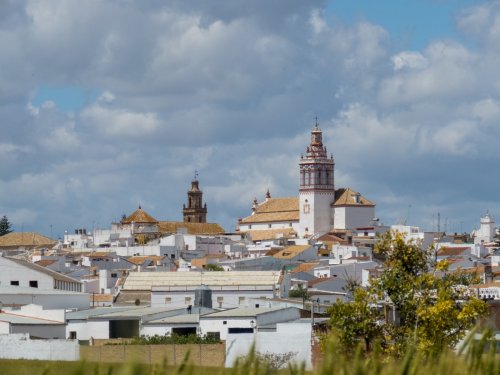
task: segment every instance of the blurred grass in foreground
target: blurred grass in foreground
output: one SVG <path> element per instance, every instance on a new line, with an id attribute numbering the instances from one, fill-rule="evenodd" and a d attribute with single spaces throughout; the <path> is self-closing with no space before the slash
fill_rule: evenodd
<path id="1" fill-rule="evenodd" d="M 235 364 L 233 368 L 201 367 L 191 365 L 188 354 L 179 366 L 171 366 L 165 361 L 161 364 L 151 365 L 128 363 L 120 363 L 114 364 L 104 363 L 32 361 L 22 360 L 0 360 L 0 375 L 92 375 L 167 375 L 180 374 L 199 375 L 225 374 L 264 375 L 276 373 L 294 375 L 308 374 L 321 375 L 333 374 L 350 375 L 392 375 L 396 374 L 415 375 L 439 374 L 454 375 L 500 375 L 500 356 L 496 354 L 494 342 L 486 334 L 482 340 L 472 340 L 472 334 L 467 341 L 461 353 L 447 351 L 436 357 L 429 358 L 414 350 L 408 350 L 403 358 L 397 359 L 382 357 L 381 352 L 377 349 L 366 355 L 361 349 L 349 356 L 340 354 L 336 341 L 332 339 L 325 344 L 325 353 L 322 363 L 313 371 L 309 372 L 305 371 L 304 366 L 299 364 L 293 364 L 284 369 L 276 370 L 276 366 L 264 360 L 252 349 L 247 356 L 239 359 Z"/>

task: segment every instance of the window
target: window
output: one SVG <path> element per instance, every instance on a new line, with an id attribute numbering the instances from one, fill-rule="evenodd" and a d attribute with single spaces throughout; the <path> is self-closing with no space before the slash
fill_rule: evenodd
<path id="1" fill-rule="evenodd" d="M 223 325 L 227 325 L 227 321 L 223 321 Z"/>
<path id="2" fill-rule="evenodd" d="M 117 278 L 117 273 L 111 273 L 111 278 Z"/>
<path id="3" fill-rule="evenodd" d="M 33 288 L 38 288 L 38 281 L 34 280 L 30 280 L 32 281 L 29 281 L 29 286 Z"/>
<path id="4" fill-rule="evenodd" d="M 273 226 L 270 224 L 268 224 L 268 228 L 271 228 Z"/>
<path id="5" fill-rule="evenodd" d="M 172 302 L 171 297 L 166 297 L 165 300 L 165 304 L 170 304 Z"/>
<path id="6" fill-rule="evenodd" d="M 73 340 L 77 339 L 77 332 L 75 331 L 70 331 L 69 335 L 69 339 L 73 339 Z"/>
<path id="7" fill-rule="evenodd" d="M 245 297 L 241 297 L 240 295 L 239 300 L 239 305 L 243 305 L 245 302 Z"/>
<path id="8" fill-rule="evenodd" d="M 185 304 L 187 305 L 191 305 L 191 297 L 185 297 Z"/>
<path id="9" fill-rule="evenodd" d="M 17 280 L 11 280 L 10 283 L 11 286 L 19 286 L 19 281 Z"/>
<path id="10" fill-rule="evenodd" d="M 240 328 L 234 327 L 236 328 L 230 328 L 228 329 L 228 333 L 232 334 L 249 333 L 253 333 L 254 331 L 254 329 L 252 328 Z"/>
<path id="11" fill-rule="evenodd" d="M 171 259 L 175 259 L 175 254 L 171 254 Z"/>

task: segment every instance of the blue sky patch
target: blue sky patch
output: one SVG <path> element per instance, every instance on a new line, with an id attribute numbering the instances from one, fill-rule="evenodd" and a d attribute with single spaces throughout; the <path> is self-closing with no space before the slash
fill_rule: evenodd
<path id="1" fill-rule="evenodd" d="M 451 38 L 461 41 L 461 37 L 455 27 L 455 18 L 460 10 L 478 3 L 477 0 L 384 0 L 380 1 L 368 0 L 330 0 L 326 9 L 326 18 L 328 22 L 334 22 L 336 18 L 349 25 L 363 20 L 380 25 L 388 31 L 399 49 L 423 50 L 432 39 Z"/>
<path id="2" fill-rule="evenodd" d="M 78 110 L 96 100 L 100 93 L 100 91 L 95 89 L 90 90 L 74 86 L 46 86 L 44 85 L 37 88 L 35 96 L 31 104 L 36 107 L 41 106 L 44 102 L 51 101 L 60 109 L 67 112 Z"/>

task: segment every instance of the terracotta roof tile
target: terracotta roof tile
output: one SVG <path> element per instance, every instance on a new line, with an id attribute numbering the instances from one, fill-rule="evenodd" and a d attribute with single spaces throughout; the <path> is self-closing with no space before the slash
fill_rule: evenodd
<path id="1" fill-rule="evenodd" d="M 470 247 L 445 247 L 447 246 L 439 248 L 439 249 L 437 253 L 439 256 L 456 256 L 461 254 L 465 252 L 466 251 L 470 251 Z"/>
<path id="2" fill-rule="evenodd" d="M 268 222 L 285 221 L 289 221 L 291 222 L 299 220 L 299 199 L 295 197 L 290 197 L 288 198 L 270 198 L 266 201 L 258 205 L 253 215 L 251 215 L 241 220 L 241 223 L 247 224 L 248 223 Z"/>
<path id="3" fill-rule="evenodd" d="M 136 265 L 140 265 L 147 261 L 147 260 L 155 262 L 163 260 L 166 257 L 164 256 L 132 256 L 126 259 L 128 261 Z"/>
<path id="4" fill-rule="evenodd" d="M 44 246 L 51 247 L 55 245 L 56 241 L 35 232 L 12 232 L 7 234 L 0 237 L 0 247 L 18 247 L 22 246 L 29 247 L 42 247 Z"/>
<path id="5" fill-rule="evenodd" d="M 375 206 L 375 204 L 364 197 L 357 192 L 349 188 L 342 188 L 335 191 L 335 200 L 332 204 L 332 206 Z M 356 196 L 359 196 L 357 203 L 356 201 Z"/>
<path id="6" fill-rule="evenodd" d="M 292 245 L 294 246 L 290 246 L 286 247 L 277 253 L 273 255 L 274 258 L 285 259 L 289 259 L 293 258 L 311 247 L 310 245 Z"/>
<path id="7" fill-rule="evenodd" d="M 211 235 L 222 234 L 226 231 L 219 224 L 215 223 L 197 223 L 183 222 L 163 221 L 159 221 L 159 229 L 162 234 L 176 234 L 179 228 L 185 228 L 188 234 L 193 235 Z"/>
<path id="8" fill-rule="evenodd" d="M 271 240 L 279 238 L 284 238 L 282 237 L 289 238 L 296 237 L 296 233 L 293 228 L 283 228 L 279 229 L 255 230 L 243 231 L 240 233 L 250 234 L 252 241 L 256 241 Z"/>
<path id="9" fill-rule="evenodd" d="M 302 263 L 297 266 L 291 273 L 307 272 L 315 268 L 319 263 L 320 262 L 315 262 L 311 263 Z"/>
<path id="10" fill-rule="evenodd" d="M 139 206 L 139 208 L 126 218 L 122 220 L 123 225 L 124 224 L 131 224 L 132 222 L 137 223 L 142 223 L 157 224 L 159 220 L 157 220 L 145 211 Z"/>

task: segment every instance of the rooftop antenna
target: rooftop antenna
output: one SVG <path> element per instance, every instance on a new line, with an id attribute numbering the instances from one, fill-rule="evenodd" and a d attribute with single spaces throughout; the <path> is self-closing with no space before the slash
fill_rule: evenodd
<path id="1" fill-rule="evenodd" d="M 314 118 L 315 122 L 315 126 L 318 127 L 319 125 L 318 120 L 318 116 L 315 116 Z"/>

